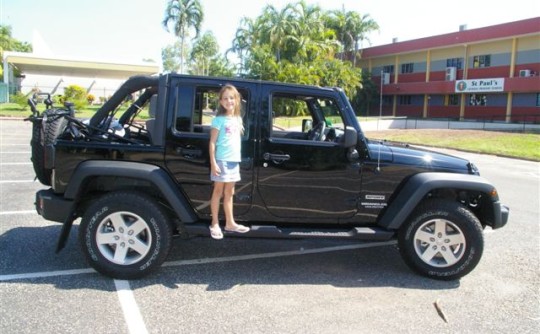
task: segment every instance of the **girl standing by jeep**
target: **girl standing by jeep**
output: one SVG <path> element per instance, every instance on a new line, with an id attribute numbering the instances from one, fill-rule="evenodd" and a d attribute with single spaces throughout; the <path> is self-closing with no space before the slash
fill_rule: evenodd
<path id="1" fill-rule="evenodd" d="M 210 136 L 209 150 L 211 169 L 211 180 L 214 181 L 214 186 L 211 201 L 211 208 L 212 220 L 209 228 L 212 239 L 222 239 L 223 235 L 219 223 L 219 215 L 220 201 L 223 196 L 223 207 L 225 215 L 225 232 L 247 233 L 250 229 L 235 222 L 233 212 L 233 198 L 235 189 L 235 183 L 240 180 L 240 171 L 239 164 L 241 160 L 241 135 L 243 131 L 243 125 L 240 111 L 241 105 L 241 99 L 240 94 L 234 86 L 230 85 L 226 85 L 219 91 L 219 105 L 217 114 L 212 122 Z"/>

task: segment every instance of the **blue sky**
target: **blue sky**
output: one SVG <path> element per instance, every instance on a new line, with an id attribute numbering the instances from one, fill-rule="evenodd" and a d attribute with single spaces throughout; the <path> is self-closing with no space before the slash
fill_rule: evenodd
<path id="1" fill-rule="evenodd" d="M 167 0 L 95 0 L 91 1 L 67 0 L 0 0 L 0 23 L 12 26 L 13 36 L 20 40 L 33 43 L 36 49 L 48 51 L 49 55 L 115 61 L 139 62 L 146 57 L 161 63 L 161 48 L 173 42 L 173 36 L 165 31 L 161 24 Z M 536 0 L 514 0 L 502 6 L 492 1 L 456 0 L 451 1 L 415 0 L 402 1 L 364 0 L 319 1 L 305 0 L 310 4 L 318 4 L 324 9 L 342 9 L 358 11 L 361 15 L 368 14 L 380 25 L 381 31 L 372 33 L 369 37 L 373 45 L 389 44 L 395 36 L 401 41 L 458 31 L 460 25 L 465 24 L 470 29 L 540 16 L 540 2 Z M 211 30 L 217 38 L 223 52 L 229 47 L 242 16 L 254 18 L 261 13 L 268 0 L 201 0 L 205 13 L 203 31 Z M 291 0 L 273 0 L 274 7 L 281 8 Z"/>

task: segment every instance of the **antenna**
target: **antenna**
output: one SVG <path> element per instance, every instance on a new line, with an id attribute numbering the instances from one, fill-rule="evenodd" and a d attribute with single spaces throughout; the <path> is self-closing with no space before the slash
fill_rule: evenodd
<path id="1" fill-rule="evenodd" d="M 379 117 L 377 121 L 377 132 L 379 129 L 379 123 L 382 117 L 382 113 L 383 95 L 383 87 L 384 81 L 383 83 L 384 75 L 384 70 L 381 70 L 381 75 L 380 94 L 380 98 Z M 379 142 L 378 153 L 377 163 L 376 172 L 380 172 L 380 159 L 381 151 L 382 141 Z"/>

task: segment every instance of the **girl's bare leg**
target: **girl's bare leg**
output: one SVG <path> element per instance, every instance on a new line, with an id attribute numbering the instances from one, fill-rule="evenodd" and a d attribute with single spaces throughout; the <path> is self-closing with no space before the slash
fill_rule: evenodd
<path id="1" fill-rule="evenodd" d="M 210 225 L 215 226 L 219 224 L 219 215 L 220 201 L 224 191 L 224 187 L 225 183 L 221 182 L 214 182 L 214 186 L 211 199 L 211 209 L 212 221 Z"/>
<path id="2" fill-rule="evenodd" d="M 233 213 L 233 199 L 235 191 L 235 182 L 229 182 L 225 183 L 223 191 L 223 206 L 225 214 L 226 227 L 232 228 L 236 226 Z"/>

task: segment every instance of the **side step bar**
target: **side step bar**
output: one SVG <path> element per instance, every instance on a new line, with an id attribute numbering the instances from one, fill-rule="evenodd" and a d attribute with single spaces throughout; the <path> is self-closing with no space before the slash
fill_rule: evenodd
<path id="1" fill-rule="evenodd" d="M 270 226 L 261 226 L 253 225 L 248 233 L 241 234 L 226 231 L 222 228 L 223 232 L 226 236 L 264 238 L 278 238 L 301 239 L 326 238 L 345 239 L 368 241 L 384 241 L 389 240 L 395 236 L 395 232 L 375 227 L 357 227 L 337 228 L 333 229 L 327 228 L 312 229 L 302 228 L 297 228 Z M 184 224 L 180 232 L 185 233 L 191 236 L 209 236 L 209 229 L 207 223 L 194 223 L 190 224 Z"/>

